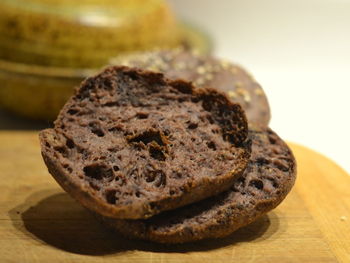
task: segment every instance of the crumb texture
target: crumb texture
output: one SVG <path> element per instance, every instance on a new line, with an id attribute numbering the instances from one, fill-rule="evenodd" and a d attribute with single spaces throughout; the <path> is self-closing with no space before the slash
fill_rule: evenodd
<path id="1" fill-rule="evenodd" d="M 53 129 L 42 132 L 41 137 L 44 159 L 59 160 L 48 164 L 56 167 L 49 169 L 53 175 L 60 172 L 67 181 L 86 193 L 80 196 L 72 194 L 79 200 L 87 194 L 94 204 L 89 203 L 92 210 L 117 217 L 134 218 L 148 217 L 153 214 L 206 197 L 211 188 L 221 190 L 227 189 L 233 182 L 234 177 L 242 173 L 248 161 L 248 147 L 245 142 L 247 135 L 247 123 L 243 112 L 239 105 L 231 103 L 224 95 L 213 90 L 205 90 L 195 91 L 191 85 L 183 81 L 170 81 L 165 79 L 162 74 L 147 72 L 121 67 L 114 67 L 106 70 L 98 76 L 86 80 L 62 110 Z M 103 207 L 108 207 L 110 212 L 106 212 Z M 116 209 L 123 209 L 123 215 Z"/>
<path id="2" fill-rule="evenodd" d="M 188 242 L 208 238 L 222 237 L 228 235 L 237 229 L 248 224 L 275 207 L 283 200 L 295 182 L 296 168 L 295 160 L 292 153 L 286 144 L 270 129 L 265 130 L 257 129 L 251 130 L 249 136 L 252 141 L 252 152 L 249 164 L 243 175 L 239 177 L 231 188 L 227 191 L 215 196 L 193 204 L 172 211 L 168 211 L 146 220 L 111 220 L 107 218 L 102 219 L 111 227 L 130 237 L 145 239 L 163 243 L 177 243 Z"/>
<path id="3" fill-rule="evenodd" d="M 200 55 L 179 49 L 178 50 L 137 53 L 127 56 L 123 56 L 116 59 L 112 63 L 130 66 L 134 66 L 164 73 L 169 79 L 182 79 L 193 82 L 195 86 L 200 88 L 211 87 L 224 91 L 232 101 L 239 103 L 245 111 L 249 122 L 265 126 L 268 125 L 270 118 L 270 110 L 268 101 L 264 91 L 251 75 L 241 67 L 232 63 L 209 56 Z"/>

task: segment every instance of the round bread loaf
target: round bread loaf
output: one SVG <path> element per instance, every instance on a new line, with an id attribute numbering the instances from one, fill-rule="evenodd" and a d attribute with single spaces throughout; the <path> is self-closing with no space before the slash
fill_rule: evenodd
<path id="1" fill-rule="evenodd" d="M 220 60 L 207 55 L 200 55 L 193 52 L 177 49 L 178 50 L 138 53 L 127 56 L 122 56 L 113 60 L 112 63 L 128 66 L 138 67 L 164 73 L 169 79 L 182 79 L 193 82 L 194 86 L 199 87 L 209 87 L 218 89 L 227 93 L 231 100 L 240 104 L 245 111 L 249 122 L 266 126 L 268 125 L 270 118 L 270 110 L 267 98 L 262 88 L 253 78 L 249 73 L 239 66 L 226 61 Z"/>
<path id="2" fill-rule="evenodd" d="M 246 142 L 248 131 L 246 117 L 240 105 L 232 103 L 224 94 L 211 89 L 196 89 L 189 83 L 182 81 L 174 81 L 164 78 L 163 74 L 123 67 L 110 67 L 97 76 L 87 79 L 62 109 L 53 129 L 48 129 L 41 132 L 40 137 L 43 158 L 50 172 L 60 185 L 72 196 L 87 208 L 108 217 L 133 219 L 144 218 L 200 200 L 228 189 L 243 172 L 247 165 L 250 154 L 250 145 Z"/>
<path id="3" fill-rule="evenodd" d="M 149 50 L 156 48 L 172 48 L 181 46 L 182 38 L 179 26 L 167 2 L 163 0 L 82 0 L 77 1 L 67 0 L 7 0 L 0 2 L 0 59 L 30 65 L 41 65 L 62 68 L 86 68 L 95 69 L 105 65 L 111 57 L 129 52 Z"/>
<path id="4" fill-rule="evenodd" d="M 296 164 L 292 152 L 284 142 L 270 129 L 256 129 L 250 131 L 249 136 L 252 141 L 252 150 L 250 162 L 243 175 L 239 177 L 229 190 L 211 198 L 171 211 L 165 212 L 146 220 L 117 220 L 96 216 L 109 226 L 128 237 L 149 240 L 162 243 L 181 243 L 210 238 L 215 238 L 227 236 L 239 228 L 247 225 L 277 206 L 286 196 L 293 186 L 296 176 Z"/>

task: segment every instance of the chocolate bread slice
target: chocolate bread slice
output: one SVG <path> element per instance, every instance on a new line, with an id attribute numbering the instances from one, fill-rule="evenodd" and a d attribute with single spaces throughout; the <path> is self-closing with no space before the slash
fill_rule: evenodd
<path id="1" fill-rule="evenodd" d="M 248 131 L 246 117 L 240 105 L 231 103 L 225 95 L 210 89 L 196 89 L 189 83 L 182 81 L 172 81 L 164 78 L 163 74 L 123 67 L 111 67 L 96 76 L 86 80 L 62 109 L 55 123 L 54 128 L 42 131 L 40 137 L 43 158 L 50 172 L 60 185 L 72 196 L 87 208 L 108 217 L 133 219 L 149 217 L 163 211 L 173 209 L 208 197 L 228 189 L 243 172 L 249 160 L 250 148 L 246 142 Z"/>
<path id="2" fill-rule="evenodd" d="M 286 196 L 293 186 L 296 176 L 296 164 L 292 152 L 284 142 L 270 129 L 256 129 L 250 131 L 249 136 L 252 141 L 252 149 L 251 158 L 247 168 L 242 176 L 238 178 L 234 184 L 229 190 L 218 195 L 184 207 L 162 213 L 146 220 L 117 220 L 99 217 L 104 223 L 128 237 L 143 239 L 163 243 L 181 243 L 210 238 L 215 238 L 227 236 L 239 228 L 252 222 L 278 205 Z"/>
<path id="3" fill-rule="evenodd" d="M 193 82 L 194 86 L 199 87 L 212 87 L 226 92 L 232 101 L 239 103 L 245 111 L 249 122 L 267 126 L 270 119 L 270 110 L 267 98 L 262 88 L 253 78 L 253 77 L 242 68 L 229 62 L 220 60 L 210 56 L 201 56 L 189 51 L 179 50 L 138 53 L 132 55 L 116 58 L 112 63 L 149 69 L 155 71 L 164 73 L 168 78 L 175 79 L 182 79 Z"/>

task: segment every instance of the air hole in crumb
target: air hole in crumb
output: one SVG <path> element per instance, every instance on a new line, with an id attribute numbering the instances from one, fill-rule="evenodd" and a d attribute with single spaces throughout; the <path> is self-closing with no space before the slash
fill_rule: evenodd
<path id="1" fill-rule="evenodd" d="M 157 147 L 155 147 L 151 145 L 149 149 L 150 155 L 153 158 L 160 161 L 165 161 L 166 157 L 164 153 L 162 152 L 161 148 Z"/>
<path id="2" fill-rule="evenodd" d="M 89 125 L 91 132 L 95 134 L 99 137 L 103 137 L 105 135 L 101 128 L 99 127 L 97 123 L 90 123 Z"/>
<path id="3" fill-rule="evenodd" d="M 147 174 L 146 173 L 145 178 L 146 182 L 148 182 L 149 183 L 154 181 L 156 177 L 156 174 L 152 172 Z"/>
<path id="4" fill-rule="evenodd" d="M 207 143 L 208 148 L 209 148 L 215 151 L 216 149 L 216 144 L 212 141 L 208 142 Z"/>
<path id="5" fill-rule="evenodd" d="M 92 178 L 97 180 L 101 180 L 104 178 L 105 178 L 109 179 L 113 177 L 113 170 L 104 165 L 96 164 L 94 164 L 89 166 L 84 167 L 83 171 L 87 177 Z"/>
<path id="6" fill-rule="evenodd" d="M 67 139 L 66 144 L 67 147 L 71 149 L 74 148 L 75 144 L 74 143 L 71 139 Z"/>
<path id="7" fill-rule="evenodd" d="M 195 97 L 191 98 L 191 101 L 195 103 L 199 102 L 200 100 L 200 98 L 198 97 Z"/>
<path id="8" fill-rule="evenodd" d="M 276 139 L 270 136 L 267 138 L 269 138 L 269 142 L 272 144 L 275 144 L 276 143 Z"/>
<path id="9" fill-rule="evenodd" d="M 63 167 L 70 173 L 73 171 L 71 167 L 70 168 L 69 164 L 64 164 Z"/>
<path id="10" fill-rule="evenodd" d="M 115 204 L 117 200 L 118 200 L 116 196 L 117 192 L 116 190 L 107 190 L 105 195 L 106 197 L 107 202 L 110 204 Z"/>
<path id="11" fill-rule="evenodd" d="M 169 193 L 170 195 L 174 195 L 175 193 L 175 191 L 174 190 L 170 190 Z"/>
<path id="12" fill-rule="evenodd" d="M 45 144 L 46 147 L 51 148 L 51 146 L 47 141 Z"/>
<path id="13" fill-rule="evenodd" d="M 167 136 L 171 135 L 170 134 L 170 131 L 167 129 L 164 130 L 164 135 Z"/>
<path id="14" fill-rule="evenodd" d="M 196 140 L 193 136 L 191 139 L 192 143 L 193 142 Z"/>
<path id="15" fill-rule="evenodd" d="M 163 171 L 152 171 L 147 174 L 146 174 L 145 178 L 146 182 L 151 183 L 153 182 L 156 187 L 166 186 L 166 177 Z"/>
<path id="16" fill-rule="evenodd" d="M 245 184 L 245 177 L 241 176 L 243 177 L 239 177 L 236 181 L 235 186 L 239 187 L 240 186 L 244 186 Z"/>
<path id="17" fill-rule="evenodd" d="M 258 165 L 262 166 L 270 163 L 269 162 L 267 159 L 263 157 L 260 157 L 256 159 L 257 166 Z"/>
<path id="18" fill-rule="evenodd" d="M 103 88 L 107 90 L 111 90 L 113 87 L 113 82 L 109 79 L 104 79 L 103 82 Z"/>
<path id="19" fill-rule="evenodd" d="M 120 105 L 118 101 L 109 101 L 111 102 L 107 102 L 101 105 L 104 107 L 118 107 Z"/>
<path id="20" fill-rule="evenodd" d="M 123 197 L 128 197 L 132 195 L 133 194 L 129 192 L 125 192 L 121 195 L 123 195 Z"/>
<path id="21" fill-rule="evenodd" d="M 119 171 L 120 170 L 118 166 L 113 166 L 113 170 L 115 171 Z"/>
<path id="22" fill-rule="evenodd" d="M 156 188 L 157 187 L 161 187 L 166 185 L 166 179 L 165 174 L 161 174 L 157 179 L 155 183 Z"/>
<path id="23" fill-rule="evenodd" d="M 62 154 L 63 157 L 67 157 L 67 155 L 66 148 L 62 146 L 56 146 L 55 145 L 54 150 Z"/>
<path id="24" fill-rule="evenodd" d="M 108 131 L 112 132 L 121 131 L 122 131 L 123 127 L 120 123 L 119 125 L 117 125 L 108 129 Z"/>
<path id="25" fill-rule="evenodd" d="M 278 188 L 279 184 L 275 181 L 273 181 L 272 184 L 274 188 Z"/>
<path id="26" fill-rule="evenodd" d="M 255 187 L 256 189 L 261 190 L 263 189 L 263 182 L 260 180 L 252 180 L 249 182 L 249 186 Z"/>
<path id="27" fill-rule="evenodd" d="M 67 112 L 68 114 L 73 115 L 77 114 L 79 111 L 76 109 L 69 109 Z"/>
<path id="28" fill-rule="evenodd" d="M 132 137 L 127 139 L 131 143 L 136 142 L 134 143 L 138 143 L 142 142 L 146 145 L 154 141 L 154 142 L 160 146 L 164 146 L 165 144 L 159 131 L 154 131 L 150 130 L 152 131 L 146 131 L 140 134 L 135 136 L 130 136 Z"/>
<path id="29" fill-rule="evenodd" d="M 198 125 L 197 123 L 192 123 L 192 122 L 188 125 L 188 129 L 195 129 L 199 126 Z"/>
<path id="30" fill-rule="evenodd" d="M 267 178 L 265 179 L 269 180 L 274 188 L 278 188 L 279 185 L 274 178 Z"/>
<path id="31" fill-rule="evenodd" d="M 139 198 L 141 195 L 141 194 L 138 190 L 135 194 L 135 196 Z"/>
<path id="32" fill-rule="evenodd" d="M 111 147 L 107 149 L 109 152 L 113 152 L 114 153 L 118 151 L 118 149 L 114 147 Z"/>
<path id="33" fill-rule="evenodd" d="M 92 129 L 91 131 L 99 137 L 103 137 L 105 135 L 104 132 L 100 129 Z"/>
<path id="34" fill-rule="evenodd" d="M 149 115 L 148 113 L 144 112 L 138 112 L 137 114 L 136 112 L 136 117 L 139 119 L 147 119 Z"/>
<path id="35" fill-rule="evenodd" d="M 208 115 L 207 118 L 210 124 L 213 124 L 214 122 L 213 118 L 211 117 L 213 116 Z"/>

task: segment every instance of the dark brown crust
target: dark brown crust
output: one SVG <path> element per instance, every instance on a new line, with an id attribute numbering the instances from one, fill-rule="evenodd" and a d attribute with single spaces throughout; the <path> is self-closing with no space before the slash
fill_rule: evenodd
<path id="1" fill-rule="evenodd" d="M 193 82 L 196 87 L 212 87 L 223 91 L 227 93 L 232 101 L 240 104 L 245 111 L 249 122 L 261 125 L 267 127 L 270 120 L 270 110 L 268 101 L 263 89 L 261 87 L 246 70 L 239 66 L 226 61 L 220 60 L 210 56 L 198 55 L 192 52 L 179 49 L 178 50 L 153 52 L 134 54 L 127 56 L 122 56 L 114 60 L 112 63 L 149 69 L 153 71 L 162 72 L 170 79 L 182 79 Z"/>
<path id="2" fill-rule="evenodd" d="M 125 67 L 113 67 L 106 70 L 102 73 L 92 78 L 87 79 L 77 91 L 75 96 L 71 98 L 62 110 L 55 124 L 55 128 L 42 131 L 39 136 L 41 144 L 43 158 L 47 166 L 49 171 L 62 188 L 83 205 L 89 209 L 107 217 L 128 219 L 147 218 L 162 211 L 169 210 L 203 199 L 226 190 L 233 184 L 236 178 L 242 174 L 247 164 L 249 157 L 249 147 L 245 142 L 247 134 L 247 124 L 244 113 L 238 104 L 233 104 L 224 96 L 214 90 L 200 90 L 196 91 L 191 85 L 183 81 L 176 81 L 166 80 L 162 74 L 154 73 L 146 71 L 132 69 Z M 125 72 L 139 75 L 144 78 L 148 78 L 163 85 L 168 85 L 172 87 L 181 86 L 179 89 L 188 89 L 196 96 L 216 96 L 232 110 L 234 110 L 240 119 L 239 124 L 240 129 L 235 138 L 238 150 L 236 165 L 235 169 L 225 174 L 218 176 L 205 177 L 200 179 L 195 178 L 191 181 L 183 185 L 183 191 L 181 195 L 171 196 L 166 194 L 157 200 L 141 200 L 127 205 L 109 204 L 106 200 L 102 198 L 99 192 L 94 189 L 76 173 L 69 170 L 74 164 L 69 163 L 69 159 L 60 152 L 60 149 L 70 141 L 74 141 L 74 145 L 78 145 L 76 138 L 62 131 L 61 126 L 69 111 L 83 93 L 88 94 L 91 86 L 98 79 L 102 78 L 106 75 L 114 74 L 114 72 Z M 69 151 L 69 149 L 64 149 L 64 151 Z M 68 162 L 71 166 L 67 166 Z M 83 148 L 81 144 L 79 147 Z"/>
<path id="3" fill-rule="evenodd" d="M 252 140 L 252 153 L 250 162 L 244 174 L 238 179 L 230 190 L 213 197 L 192 205 L 163 213 L 147 220 L 116 220 L 99 217 L 104 223 L 128 237 L 149 240 L 161 243 L 181 243 L 210 238 L 215 238 L 227 236 L 239 228 L 244 226 L 254 221 L 261 216 L 277 206 L 286 196 L 293 186 L 296 176 L 296 165 L 295 160 L 291 151 L 288 147 L 271 129 L 265 130 L 255 130 L 250 132 L 250 137 Z"/>

